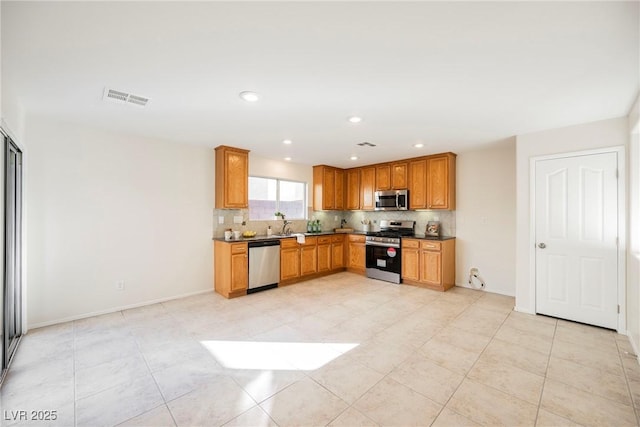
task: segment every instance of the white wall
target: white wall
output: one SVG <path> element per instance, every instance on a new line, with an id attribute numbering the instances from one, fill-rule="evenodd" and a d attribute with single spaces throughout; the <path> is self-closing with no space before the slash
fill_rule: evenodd
<path id="1" fill-rule="evenodd" d="M 458 153 L 456 168 L 457 172 L 456 183 L 457 198 L 456 205 L 456 285 L 468 287 L 469 268 L 478 268 L 480 277 L 484 280 L 486 291 L 512 296 L 515 295 L 515 247 L 516 199 L 515 138 L 511 138 L 481 150 Z"/>
<path id="2" fill-rule="evenodd" d="M 629 131 L 629 150 L 628 161 L 629 181 L 628 192 L 629 196 L 628 237 L 627 266 L 627 311 L 627 333 L 637 355 L 640 350 L 640 233 L 640 97 L 639 95 L 628 117 Z"/>
<path id="3" fill-rule="evenodd" d="M 628 132 L 627 117 L 622 117 L 540 132 L 517 136 L 516 153 L 516 173 L 517 185 L 516 208 L 517 212 L 516 239 L 516 310 L 531 313 L 535 312 L 535 289 L 530 277 L 531 270 L 530 247 L 533 243 L 530 239 L 530 181 L 530 158 L 538 156 L 617 146 L 627 146 Z"/>
<path id="4" fill-rule="evenodd" d="M 184 145 L 111 133 L 36 117 L 29 117 L 27 134 L 29 149 L 26 196 L 28 206 L 27 221 L 28 323 L 31 327 L 113 310 L 118 308 L 212 289 L 212 230 L 211 217 L 214 201 L 214 154 L 212 148 Z M 115 282 L 125 280 L 125 291 L 115 290 Z"/>

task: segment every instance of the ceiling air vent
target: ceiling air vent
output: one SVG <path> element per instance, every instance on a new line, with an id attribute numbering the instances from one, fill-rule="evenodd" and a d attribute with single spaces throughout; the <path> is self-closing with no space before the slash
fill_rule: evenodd
<path id="1" fill-rule="evenodd" d="M 120 91 L 112 89 L 105 88 L 104 92 L 103 99 L 107 101 L 110 101 L 122 104 L 130 104 L 137 105 L 143 107 L 147 105 L 149 98 Z"/>
<path id="2" fill-rule="evenodd" d="M 368 147 L 375 147 L 376 145 L 369 142 L 364 142 L 356 144 L 359 146 Z"/>

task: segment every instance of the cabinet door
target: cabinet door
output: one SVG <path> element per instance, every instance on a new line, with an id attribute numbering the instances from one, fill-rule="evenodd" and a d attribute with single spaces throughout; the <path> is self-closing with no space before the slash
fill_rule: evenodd
<path id="1" fill-rule="evenodd" d="M 335 190 L 334 195 L 335 197 L 334 208 L 338 210 L 343 210 L 345 203 L 345 193 L 344 189 L 345 183 L 345 179 L 344 170 L 340 169 L 335 169 L 334 174 L 335 178 L 334 179 Z"/>
<path id="2" fill-rule="evenodd" d="M 327 243 L 328 244 L 318 244 L 317 249 L 317 272 L 323 272 L 331 270 L 331 244 Z"/>
<path id="3" fill-rule="evenodd" d="M 403 247 L 402 252 L 402 271 L 401 275 L 403 279 L 418 281 L 420 280 L 420 259 L 419 255 L 420 251 L 418 249 L 408 248 Z"/>
<path id="4" fill-rule="evenodd" d="M 300 275 L 303 276 L 311 274 L 316 273 L 317 269 L 317 248 L 314 244 L 313 246 L 310 245 L 301 247 L 300 252 Z"/>
<path id="5" fill-rule="evenodd" d="M 347 188 L 346 207 L 347 210 L 356 210 L 360 209 L 360 169 L 351 169 L 346 171 L 346 184 Z"/>
<path id="6" fill-rule="evenodd" d="M 442 257 L 441 252 L 431 251 L 421 251 L 421 263 L 420 280 L 426 283 L 440 286 L 442 283 Z"/>
<path id="7" fill-rule="evenodd" d="M 248 285 L 248 259 L 246 251 L 245 253 L 231 254 L 231 280 L 230 291 L 235 291 L 247 289 Z"/>
<path id="8" fill-rule="evenodd" d="M 389 164 L 381 165 L 376 167 L 376 190 L 382 191 L 383 190 L 391 190 L 391 168 Z"/>
<path id="9" fill-rule="evenodd" d="M 432 209 L 454 209 L 455 197 L 453 188 L 454 184 L 452 181 L 454 178 L 454 158 L 451 156 L 442 156 L 427 159 L 427 208 Z"/>
<path id="10" fill-rule="evenodd" d="M 374 194 L 375 190 L 375 180 L 376 176 L 375 167 L 366 167 L 361 169 L 361 186 L 360 209 L 365 210 L 373 210 L 375 206 Z"/>
<path id="11" fill-rule="evenodd" d="M 324 210 L 328 210 L 335 209 L 335 187 L 336 183 L 335 178 L 335 169 L 326 167 L 325 166 L 323 174 L 323 198 L 322 205 Z"/>
<path id="12" fill-rule="evenodd" d="M 332 270 L 344 268 L 344 242 L 340 242 L 336 243 L 331 243 L 331 268 Z"/>
<path id="13" fill-rule="evenodd" d="M 427 163 L 426 159 L 409 162 L 409 177 L 408 181 L 409 197 L 409 209 L 426 209 L 427 207 L 426 189 L 427 173 Z"/>
<path id="14" fill-rule="evenodd" d="M 347 268 L 360 270 L 364 271 L 366 267 L 366 251 L 364 243 L 356 242 L 349 242 L 349 247 L 348 254 L 349 252 Z"/>
<path id="15" fill-rule="evenodd" d="M 391 166 L 391 185 L 393 189 L 408 189 L 407 176 L 407 172 L 408 166 L 406 162 L 402 162 L 400 163 L 393 163 Z"/>
<path id="16" fill-rule="evenodd" d="M 300 273 L 299 262 L 300 257 L 298 248 L 289 248 L 285 249 L 281 249 L 280 264 L 281 280 L 293 279 L 299 277 Z"/>
<path id="17" fill-rule="evenodd" d="M 217 209 L 239 209 L 248 207 L 248 151 L 225 146 L 220 146 L 215 149 L 216 157 L 216 173 L 215 192 L 216 190 L 215 204 Z"/>

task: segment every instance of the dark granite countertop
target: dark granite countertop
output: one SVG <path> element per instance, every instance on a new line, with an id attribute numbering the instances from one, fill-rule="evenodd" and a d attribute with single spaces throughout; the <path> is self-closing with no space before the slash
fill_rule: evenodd
<path id="1" fill-rule="evenodd" d="M 223 241 L 231 243 L 236 242 L 244 242 L 268 240 L 272 240 L 290 238 L 295 238 L 295 235 L 274 235 L 269 236 L 265 235 L 258 235 L 248 238 L 242 237 L 238 239 L 225 240 L 224 238 L 213 238 L 214 241 Z M 366 232 L 356 230 L 348 233 L 337 233 L 333 231 L 325 231 L 314 233 L 297 233 L 299 234 L 303 234 L 308 237 L 339 234 L 347 234 L 366 235 Z M 455 239 L 455 236 L 441 236 L 437 237 L 431 236 L 426 236 L 423 234 L 417 234 L 408 238 L 427 240 L 443 241 L 446 240 Z"/>

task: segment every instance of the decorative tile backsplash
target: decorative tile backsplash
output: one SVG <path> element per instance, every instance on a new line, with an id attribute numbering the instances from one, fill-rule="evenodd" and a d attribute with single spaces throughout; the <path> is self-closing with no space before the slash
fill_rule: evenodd
<path id="1" fill-rule="evenodd" d="M 309 207 L 308 214 L 309 220 L 319 220 L 322 231 L 331 231 L 335 228 L 340 228 L 342 218 L 347 221 L 346 227 L 363 230 L 362 221 L 368 220 L 371 224 L 371 230 L 378 230 L 381 219 L 398 220 L 411 220 L 416 221 L 416 234 L 424 234 L 428 221 L 441 221 L 441 235 L 446 236 L 455 236 L 455 211 L 388 211 L 384 212 L 376 211 L 314 211 Z M 283 223 L 282 219 L 262 221 L 249 221 L 249 209 L 231 210 L 213 210 L 213 237 L 220 238 L 224 236 L 224 230 L 228 229 L 244 231 L 255 231 L 260 235 L 266 235 L 268 225 L 272 228 L 274 234 L 281 234 Z M 307 220 L 293 220 L 290 227 L 292 232 L 306 232 L 307 226 Z M 234 224 L 234 217 L 241 215 L 246 225 Z M 220 225 L 218 217 L 223 217 L 224 222 Z"/>

